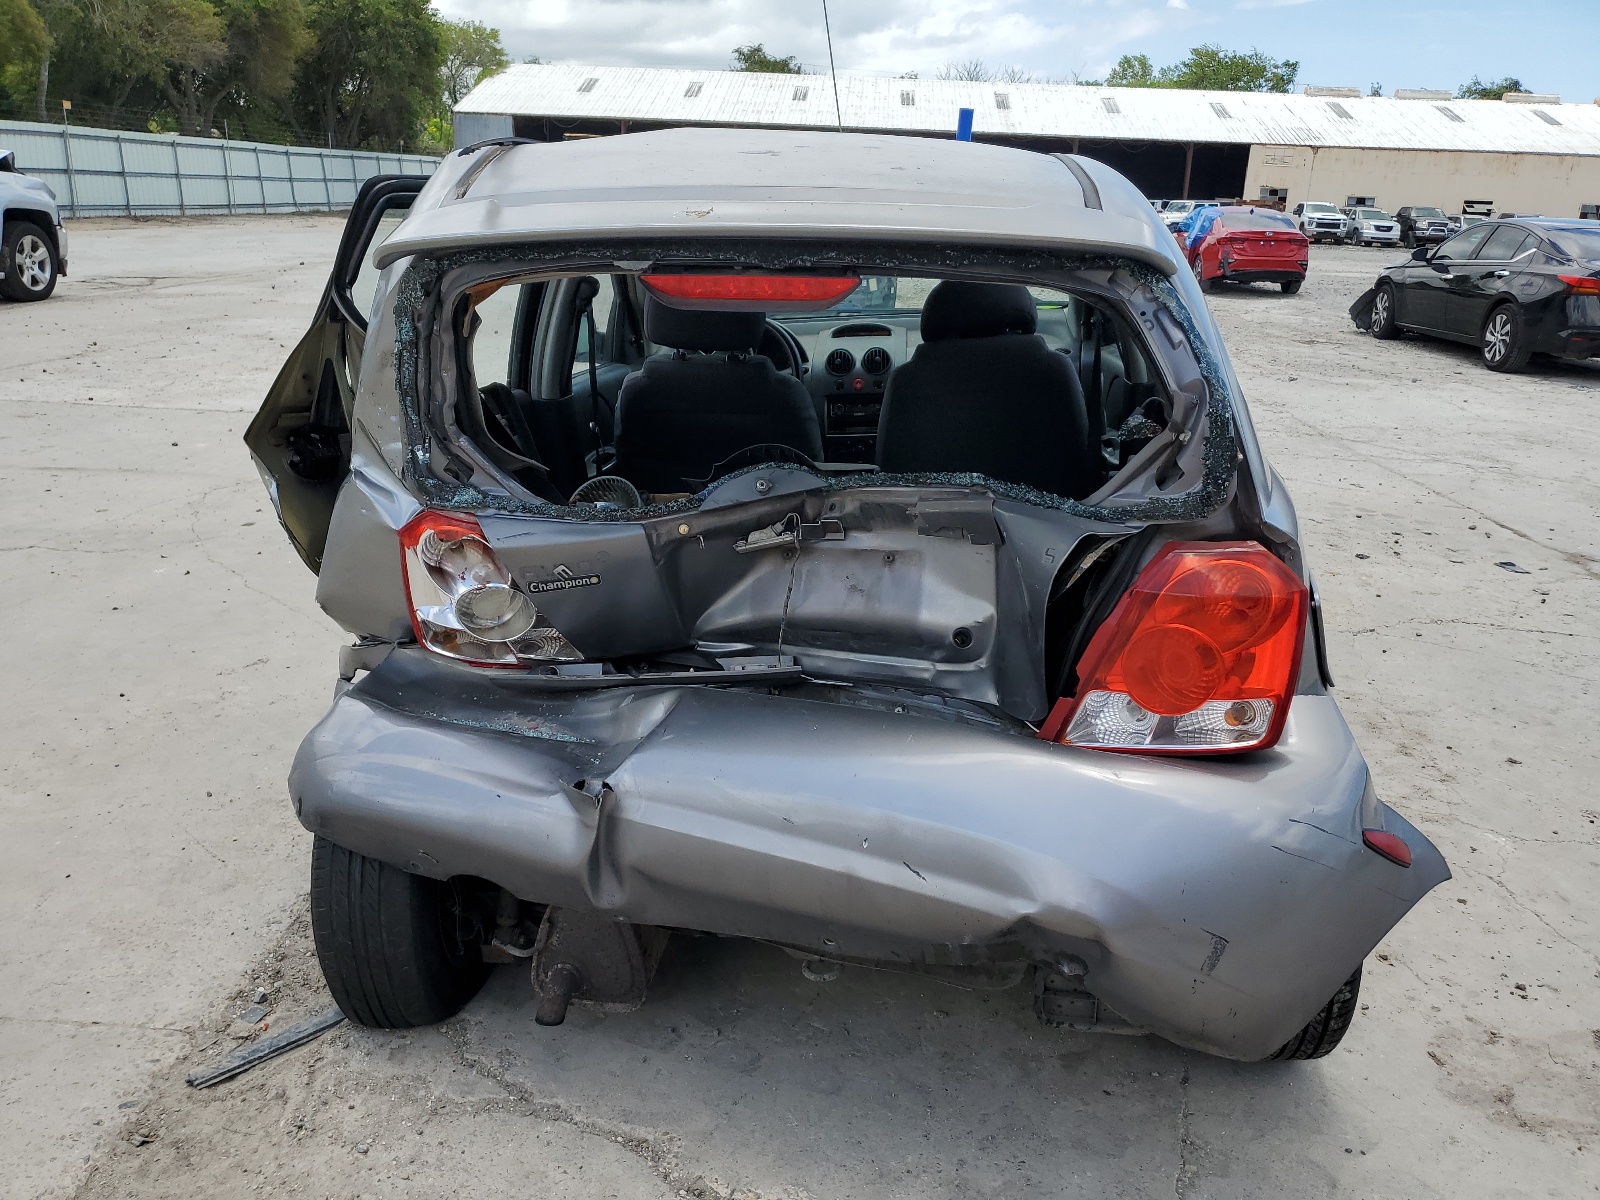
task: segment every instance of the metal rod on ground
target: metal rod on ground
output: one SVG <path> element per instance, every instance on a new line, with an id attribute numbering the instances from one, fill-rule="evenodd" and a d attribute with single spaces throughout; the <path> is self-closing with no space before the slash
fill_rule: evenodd
<path id="1" fill-rule="evenodd" d="M 843 131 L 842 110 L 840 103 L 833 46 L 831 38 L 831 28 L 827 6 L 827 0 L 821 0 L 824 19 L 830 66 L 830 75 L 836 110 L 836 124 L 839 130 Z"/>
<path id="2" fill-rule="evenodd" d="M 346 1020 L 341 1010 L 336 1006 L 315 1017 L 233 1051 L 208 1068 L 190 1074 L 186 1079 L 188 1085 L 197 1089 L 204 1089 L 229 1079 L 312 1040 Z"/>

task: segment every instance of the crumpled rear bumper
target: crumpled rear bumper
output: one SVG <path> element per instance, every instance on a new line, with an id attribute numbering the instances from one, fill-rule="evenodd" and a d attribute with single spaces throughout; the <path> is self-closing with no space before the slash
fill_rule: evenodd
<path id="1" fill-rule="evenodd" d="M 1278 748 L 1230 761 L 1170 760 L 1069 749 L 958 720 L 750 691 L 679 686 L 554 696 L 533 691 L 518 673 L 475 671 L 402 649 L 341 696 L 299 749 L 289 784 L 302 824 L 343 846 L 429 876 L 480 875 L 530 900 L 599 911 L 631 921 L 771 939 L 834 955 L 949 963 L 1079 956 L 1088 964 L 1087 987 L 1122 1015 L 1174 1041 L 1230 1058 L 1262 1059 L 1299 1030 L 1412 904 L 1450 873 L 1435 847 L 1372 794 L 1365 765 L 1331 697 L 1297 695 Z M 1362 846 L 1362 827 L 1383 826 L 1407 840 L 1415 863 L 1402 869 Z"/>

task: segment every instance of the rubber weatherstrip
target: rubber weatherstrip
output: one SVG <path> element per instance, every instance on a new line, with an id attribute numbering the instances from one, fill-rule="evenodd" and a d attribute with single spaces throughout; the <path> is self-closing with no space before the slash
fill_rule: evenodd
<path id="1" fill-rule="evenodd" d="M 1086 209 L 1101 210 L 1103 206 L 1097 186 L 1081 165 L 1070 156 L 1057 153 L 1056 157 L 1074 174 L 1082 189 Z"/>

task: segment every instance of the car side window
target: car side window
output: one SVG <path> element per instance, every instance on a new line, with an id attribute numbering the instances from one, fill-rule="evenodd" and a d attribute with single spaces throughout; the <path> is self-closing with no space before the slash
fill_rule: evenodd
<path id="1" fill-rule="evenodd" d="M 1479 260 L 1502 262 L 1511 261 L 1523 253 L 1535 240 L 1531 232 L 1514 226 L 1499 226 L 1483 245 L 1477 256 Z"/>
<path id="2" fill-rule="evenodd" d="M 1463 231 L 1443 243 L 1433 257 L 1433 261 L 1459 261 L 1471 259 L 1481 243 L 1489 236 L 1490 227 L 1486 225 L 1479 225 Z"/>
<path id="3" fill-rule="evenodd" d="M 608 334 L 615 305 L 615 291 L 612 277 L 608 275 L 598 275 L 599 290 L 592 303 L 593 327 L 595 338 L 594 357 L 597 365 L 614 361 L 614 356 L 608 352 Z M 578 324 L 576 351 L 572 372 L 574 378 L 587 373 L 591 349 L 589 344 L 590 326 L 588 321 L 580 320 Z"/>
<path id="4" fill-rule="evenodd" d="M 509 384 L 511 380 L 512 341 L 516 320 L 518 303 L 525 285 L 502 287 L 476 305 L 473 311 L 478 321 L 472 337 L 472 357 L 474 375 L 479 388 L 491 383 Z"/>

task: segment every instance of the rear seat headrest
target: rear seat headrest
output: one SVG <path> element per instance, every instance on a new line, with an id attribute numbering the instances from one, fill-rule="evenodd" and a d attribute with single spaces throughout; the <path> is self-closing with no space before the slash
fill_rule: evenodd
<path id="1" fill-rule="evenodd" d="M 925 342 L 998 336 L 1006 334 L 1033 334 L 1037 328 L 1037 313 L 1033 296 L 1021 285 L 946 280 L 934 287 L 924 304 L 921 316 L 921 337 Z"/>
<path id="2" fill-rule="evenodd" d="M 644 318 L 646 338 L 655 344 L 686 351 L 708 352 L 753 350 L 761 340 L 766 324 L 766 314 L 761 312 L 716 311 L 681 309 L 669 306 L 653 295 L 647 295 Z"/>

